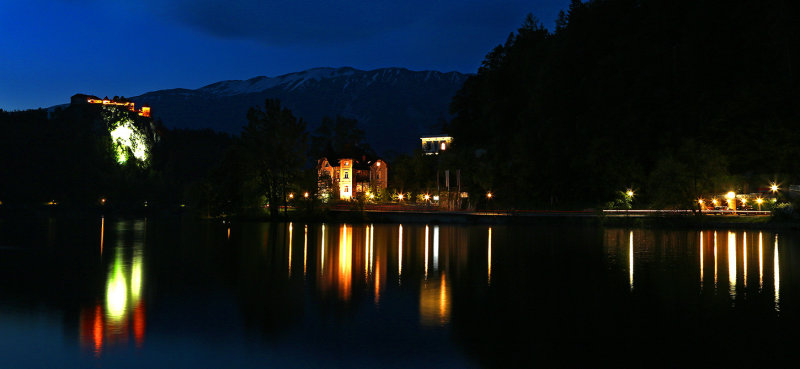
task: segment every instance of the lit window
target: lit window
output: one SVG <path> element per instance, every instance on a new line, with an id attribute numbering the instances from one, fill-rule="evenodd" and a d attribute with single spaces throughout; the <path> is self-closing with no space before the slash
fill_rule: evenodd
<path id="1" fill-rule="evenodd" d="M 441 150 L 446 150 L 446 144 L 447 143 L 443 142 L 441 144 Z"/>
<path id="2" fill-rule="evenodd" d="M 344 186 L 344 191 L 345 193 L 349 193 L 349 186 Z"/>

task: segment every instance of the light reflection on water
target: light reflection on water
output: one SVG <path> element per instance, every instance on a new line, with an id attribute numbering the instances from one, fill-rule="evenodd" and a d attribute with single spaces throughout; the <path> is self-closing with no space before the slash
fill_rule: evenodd
<path id="1" fill-rule="evenodd" d="M 797 302 L 797 275 L 792 263 L 797 243 L 791 234 L 751 231 L 686 231 L 492 225 L 280 223 L 202 224 L 160 226 L 155 221 L 114 219 L 94 219 L 83 270 L 73 280 L 82 287 L 65 292 L 76 305 L 63 308 L 68 335 L 89 360 L 103 360 L 124 353 L 170 352 L 173 341 L 195 354 L 224 343 L 254 351 L 286 350 L 287 355 L 331 357 L 354 346 L 348 358 L 330 365 L 344 366 L 359 353 L 377 350 L 388 358 L 400 356 L 394 347 L 431 348 L 431 357 L 493 356 L 498 350 L 534 361 L 577 342 L 586 347 L 594 345 L 636 345 L 640 336 L 661 339 L 663 332 L 696 335 L 725 342 L 732 333 L 731 322 L 770 333 L 763 320 L 791 317 Z M 64 225 L 57 231 L 41 232 L 41 239 L 58 247 Z M 516 341 L 518 331 L 537 332 L 525 341 Z M 723 334 L 708 336 L 715 329 L 690 331 L 709 324 Z M 501 366 L 502 361 L 489 361 L 488 366 Z M 9 298 L 0 294 L 0 308 Z M 36 292 L 36 281 L 27 287 Z"/>
<path id="2" fill-rule="evenodd" d="M 611 229 L 605 231 L 604 244 L 610 258 L 615 261 L 622 248 L 621 239 L 627 239 L 626 266 L 629 287 L 632 291 L 635 284 L 634 264 L 650 264 L 664 269 L 665 258 L 677 260 L 666 260 L 670 263 L 679 263 L 685 253 L 698 252 L 694 258 L 698 276 L 696 280 L 699 291 L 703 292 L 706 277 L 705 272 L 706 268 L 713 267 L 714 288 L 709 292 L 718 293 L 718 271 L 720 267 L 727 269 L 728 273 L 727 295 L 732 303 L 753 296 L 748 294 L 751 265 L 747 261 L 752 257 L 751 252 L 757 252 L 758 264 L 758 292 L 761 293 L 764 284 L 765 252 L 763 245 L 764 232 L 757 233 L 742 231 L 728 231 L 723 245 L 718 244 L 717 231 L 709 231 L 689 232 L 696 235 L 697 247 L 688 247 L 684 249 L 680 244 L 672 244 L 671 240 L 664 237 L 664 231 Z M 772 280 L 774 297 L 773 309 L 780 312 L 781 290 L 779 235 L 774 233 L 774 247 L 772 251 L 772 264 L 766 266 L 772 268 Z M 718 247 L 727 250 L 727 258 L 718 259 Z M 705 257 L 709 247 L 713 255 L 713 261 L 708 261 Z M 753 237 L 757 238 L 758 249 L 748 248 L 748 244 L 755 244 Z M 705 241 L 710 238 L 713 240 L 711 246 Z M 685 245 L 690 246 L 691 240 Z M 684 261 L 689 263 L 691 258 Z M 713 262 L 713 266 L 706 264 Z"/>
<path id="3" fill-rule="evenodd" d="M 144 244 L 146 237 L 146 219 L 129 222 L 118 222 L 114 229 L 116 242 L 110 251 L 111 259 L 106 272 L 105 285 L 102 297 L 98 296 L 97 302 L 93 305 L 82 307 L 79 319 L 80 332 L 79 333 L 82 344 L 91 348 L 95 356 L 101 356 L 105 347 L 127 343 L 132 335 L 136 347 L 144 345 L 146 322 L 145 302 L 143 297 L 144 281 Z M 98 253 L 103 258 L 105 233 L 105 219 L 102 217 L 99 236 L 100 242 Z"/>

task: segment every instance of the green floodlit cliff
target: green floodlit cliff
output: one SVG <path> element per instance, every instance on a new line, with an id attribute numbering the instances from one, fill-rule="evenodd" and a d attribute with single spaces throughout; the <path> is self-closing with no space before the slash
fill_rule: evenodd
<path id="1" fill-rule="evenodd" d="M 130 160 L 135 160 L 136 164 L 142 167 L 148 167 L 150 163 L 151 151 L 153 145 L 157 142 L 159 137 L 155 130 L 152 119 L 145 117 L 141 117 L 136 114 L 114 106 L 102 106 L 101 118 L 107 127 L 108 134 L 110 139 L 111 151 L 118 164 L 125 164 Z"/>

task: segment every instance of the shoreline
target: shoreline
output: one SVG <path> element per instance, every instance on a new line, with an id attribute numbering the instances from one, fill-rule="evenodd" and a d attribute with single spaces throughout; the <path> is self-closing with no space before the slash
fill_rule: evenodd
<path id="1" fill-rule="evenodd" d="M 610 215 L 589 211 L 548 211 L 526 212 L 487 211 L 479 212 L 452 212 L 423 210 L 413 211 L 355 210 L 333 209 L 320 213 L 310 215 L 292 211 L 275 218 L 265 214 L 250 214 L 216 217 L 204 217 L 188 209 L 177 211 L 115 211 L 105 212 L 95 208 L 90 211 L 70 211 L 64 208 L 57 211 L 14 211 L 8 208 L 0 212 L 0 219 L 13 217 L 34 218 L 67 217 L 152 218 L 194 218 L 199 220 L 228 222 L 233 221 L 287 222 L 292 221 L 310 222 L 359 223 L 459 224 L 468 225 L 489 224 L 506 225 L 567 225 L 607 227 L 700 229 L 767 229 L 800 230 L 800 220 L 776 220 L 772 216 L 700 215 L 677 214 L 665 215 Z"/>

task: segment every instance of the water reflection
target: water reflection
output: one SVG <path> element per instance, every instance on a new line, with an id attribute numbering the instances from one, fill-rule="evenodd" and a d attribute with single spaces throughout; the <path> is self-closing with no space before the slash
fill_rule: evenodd
<path id="1" fill-rule="evenodd" d="M 628 267 L 629 271 L 629 288 L 633 291 L 634 283 L 634 263 L 633 240 L 633 231 L 629 231 L 629 248 L 628 257 L 629 263 Z"/>
<path id="2" fill-rule="evenodd" d="M 780 312 L 780 274 L 778 244 L 778 237 L 779 236 L 775 235 L 774 254 L 774 265 L 773 269 L 774 273 L 774 302 L 775 310 Z"/>
<path id="3" fill-rule="evenodd" d="M 653 283 L 654 274 L 650 267 L 657 265 L 662 269 L 666 263 L 669 267 L 659 270 L 661 274 L 678 273 L 676 268 L 681 265 L 692 264 L 697 274 L 692 278 L 700 292 L 720 293 L 731 302 L 767 297 L 774 300 L 769 302 L 777 312 L 781 307 L 781 264 L 779 234 L 766 235 L 762 232 L 727 231 L 727 237 L 718 237 L 718 231 L 701 231 L 695 236 L 680 242 L 672 242 L 668 233 L 664 231 L 607 229 L 604 244 L 610 258 L 617 264 L 620 271 L 626 273 L 627 287 L 632 291 L 635 285 L 638 291 L 644 288 L 640 279 L 635 273 L 635 269 L 644 270 L 649 283 Z M 748 279 L 756 277 L 750 273 L 749 268 L 755 268 L 750 261 L 756 256 L 751 253 L 758 253 L 758 287 L 753 283 L 748 283 Z M 705 288 L 707 267 L 714 270 L 714 288 Z M 718 286 L 718 272 L 720 268 L 727 269 L 727 286 Z M 768 250 L 764 248 L 764 237 L 773 237 L 774 241 L 771 258 Z M 770 259 L 772 264 L 772 282 L 764 277 L 764 267 L 769 268 Z M 773 283 L 774 290 L 762 291 L 764 283 Z M 719 255 L 719 250 L 727 250 L 726 257 Z M 713 261 L 708 258 L 709 253 L 713 255 Z M 757 243 L 758 247 L 749 247 Z"/>
<path id="4" fill-rule="evenodd" d="M 426 281 L 422 283 L 422 287 L 420 291 L 420 322 L 422 326 L 441 326 L 447 324 L 450 318 L 450 292 L 447 285 L 445 274 L 442 274 L 439 281 L 430 282 Z"/>
<path id="5" fill-rule="evenodd" d="M 105 281 L 104 296 L 93 305 L 82 308 L 79 320 L 81 342 L 91 347 L 96 356 L 100 356 L 106 346 L 127 343 L 132 334 L 136 347 L 142 347 L 145 337 L 146 313 L 143 295 L 144 281 L 144 246 L 146 223 L 142 220 L 129 223 L 118 222 L 114 236 L 113 257 L 108 266 Z M 101 222 L 101 239 L 104 240 L 105 224 L 104 218 Z M 104 245 L 101 241 L 100 251 L 102 254 Z"/>
<path id="6" fill-rule="evenodd" d="M 737 268 L 736 261 L 737 263 L 736 252 L 736 234 L 733 232 L 728 232 L 728 265 L 729 287 L 729 292 L 730 296 L 734 299 L 736 298 L 736 286 Z"/>
<path id="7" fill-rule="evenodd" d="M 492 229 L 490 226 L 488 229 L 488 236 L 487 259 L 487 283 L 491 285 L 492 263 Z"/>

